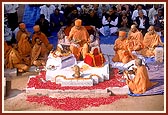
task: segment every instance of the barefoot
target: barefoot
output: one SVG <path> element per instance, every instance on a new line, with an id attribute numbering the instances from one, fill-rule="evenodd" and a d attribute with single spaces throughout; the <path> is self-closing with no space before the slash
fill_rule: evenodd
<path id="1" fill-rule="evenodd" d="M 18 69 L 18 72 L 23 73 L 24 71 L 22 69 Z"/>

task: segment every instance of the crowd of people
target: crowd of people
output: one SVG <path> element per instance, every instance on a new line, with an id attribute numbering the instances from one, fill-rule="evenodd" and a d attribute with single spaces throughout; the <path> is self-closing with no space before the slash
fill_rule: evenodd
<path id="1" fill-rule="evenodd" d="M 38 20 L 36 20 L 33 28 L 34 32 L 32 34 L 27 31 L 25 22 L 18 22 L 17 11 L 19 6 L 11 4 L 7 5 L 6 3 L 5 8 L 5 17 L 6 21 L 4 21 L 4 48 L 5 68 L 17 68 L 19 72 L 24 72 L 29 70 L 30 66 L 34 65 L 37 66 L 46 66 L 47 57 L 50 51 L 53 50 L 53 44 L 50 44 L 48 38 L 51 34 L 51 32 L 56 31 L 58 32 L 62 26 L 73 26 L 70 31 L 69 36 L 65 39 L 71 40 L 75 40 L 79 42 L 74 44 L 70 45 L 70 49 L 77 59 L 77 61 L 81 54 L 84 60 L 86 54 L 89 52 L 89 45 L 90 41 L 88 32 L 84 26 L 91 25 L 96 27 L 100 34 L 105 36 L 109 36 L 113 34 L 117 34 L 119 36 L 116 40 L 114 46 L 115 55 L 112 59 L 113 62 L 118 62 L 127 63 L 138 58 L 131 52 L 135 51 L 140 54 L 146 57 L 155 56 L 154 49 L 159 45 L 164 46 L 160 38 L 163 34 L 164 26 L 164 4 L 158 4 L 151 5 L 147 4 L 145 5 L 137 4 L 117 4 L 119 5 L 111 4 L 92 4 L 76 5 L 72 4 L 66 5 L 58 4 L 60 5 L 49 5 L 51 4 L 37 6 L 35 7 L 40 7 L 40 16 Z M 130 82 L 128 79 L 128 85 Z"/>
<path id="2" fill-rule="evenodd" d="M 83 4 L 85 5 L 79 4 L 47 4 L 43 5 L 30 5 L 30 7 L 39 7 L 40 9 L 40 15 L 39 19 L 36 20 L 35 25 L 39 25 L 42 32 L 46 34 L 48 36 L 50 36 L 53 31 L 58 31 L 61 27 L 66 25 L 67 26 L 73 24 L 74 20 L 78 18 L 82 20 L 84 26 L 91 25 L 95 26 L 100 32 L 102 34 L 105 36 L 112 35 L 110 34 L 115 34 L 120 30 L 124 30 L 128 31 L 132 24 L 136 24 L 138 28 L 138 29 L 142 31 L 143 35 L 147 32 L 147 28 L 151 25 L 153 25 L 160 36 L 165 35 L 163 34 L 164 26 L 164 4 L 117 4 L 119 5 L 113 4 Z M 13 31 L 17 28 L 18 24 L 18 19 L 17 12 L 19 5 L 15 4 L 14 5 L 10 4 L 5 4 L 5 16 L 7 16 L 8 22 L 8 27 Z"/>
<path id="3" fill-rule="evenodd" d="M 89 36 L 85 28 L 81 29 L 83 26 L 92 25 L 99 30 L 99 34 L 103 34 L 105 36 L 115 34 L 121 30 L 127 33 L 118 34 L 120 39 L 117 39 L 114 45 L 114 50 L 116 51 L 116 55 L 112 59 L 114 62 L 119 61 L 126 63 L 136 57 L 130 52 L 135 51 L 146 56 L 152 56 L 154 48 L 158 45 L 163 45 L 160 39 L 161 34 L 164 29 L 164 4 L 144 4 L 146 5 L 138 4 L 117 4 L 119 5 L 111 4 L 61 4 L 53 5 L 55 4 L 35 5 L 37 6 L 31 5 L 30 7 L 40 7 L 40 17 L 36 20 L 33 28 L 34 32 L 32 34 L 27 31 L 25 22 L 18 22 L 17 11 L 20 5 L 14 4 L 5 4 L 4 11 L 5 18 L 4 25 L 4 40 L 6 45 L 13 48 L 13 44 L 17 44 L 21 57 L 28 58 L 31 54 L 31 50 L 35 45 L 39 38 L 40 40 L 40 44 L 44 44 L 44 45 L 48 51 L 47 52 L 51 51 L 53 48 L 53 44 L 50 44 L 48 38 L 51 34 L 52 31 L 59 31 L 62 26 L 75 26 L 71 30 L 69 34 L 69 39 L 76 37 L 75 39 L 80 39 L 81 35 L 78 34 L 83 34 L 81 39 L 86 41 L 81 45 L 83 50 L 83 58 L 84 58 L 89 49 L 87 44 L 89 39 Z M 80 49 L 77 54 L 77 51 L 76 47 L 72 46 L 70 48 L 76 57 L 81 51 Z M 124 47 L 128 45 L 127 49 L 121 48 L 124 42 Z M 125 52 L 117 49 L 121 49 L 119 48 L 127 50 Z M 148 40 L 153 37 L 156 40 Z M 30 59 L 26 59 L 25 63 Z M 149 41 L 152 42 L 149 45 Z M 80 25 L 81 27 L 76 27 Z"/>

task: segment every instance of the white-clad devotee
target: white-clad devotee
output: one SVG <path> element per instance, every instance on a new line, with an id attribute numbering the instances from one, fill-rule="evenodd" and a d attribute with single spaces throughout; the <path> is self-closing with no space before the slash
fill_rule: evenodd
<path id="1" fill-rule="evenodd" d="M 152 25 L 152 21 L 154 16 L 157 14 L 158 14 L 158 10 L 159 6 L 158 4 L 154 4 L 152 8 L 150 9 L 149 10 L 148 14 L 149 20 L 149 24 Z"/>
<path id="2" fill-rule="evenodd" d="M 54 14 L 54 11 L 56 7 L 54 5 L 46 4 L 47 5 L 40 6 L 40 14 L 44 14 L 45 15 L 45 19 L 47 19 L 50 23 L 50 16 L 53 12 Z"/>
<path id="3" fill-rule="evenodd" d="M 103 27 L 101 29 L 100 27 L 100 32 L 105 36 L 112 35 L 110 34 L 115 34 L 117 32 L 118 28 L 118 16 L 117 16 L 115 11 L 116 9 L 116 8 L 114 5 L 113 7 L 109 9 L 108 13 L 104 15 L 102 19 L 102 23 Z"/>
<path id="4" fill-rule="evenodd" d="M 146 17 L 147 15 L 146 9 L 145 11 L 142 7 L 143 6 L 139 4 L 138 6 L 137 4 L 137 9 L 133 11 L 132 18 L 132 20 L 136 20 L 136 17 L 139 16 L 138 11 L 141 10 L 142 10 L 143 13 Z"/>

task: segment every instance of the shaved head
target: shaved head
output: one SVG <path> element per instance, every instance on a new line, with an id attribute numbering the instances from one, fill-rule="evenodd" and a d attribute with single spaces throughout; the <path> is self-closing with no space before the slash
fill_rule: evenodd
<path id="1" fill-rule="evenodd" d="M 150 26 L 149 29 L 151 30 L 155 30 L 154 26 Z"/>
<path id="2" fill-rule="evenodd" d="M 131 26 L 131 30 L 133 33 L 137 31 L 137 28 L 135 24 L 134 24 L 132 25 Z"/>
<path id="3" fill-rule="evenodd" d="M 130 28 L 136 28 L 136 25 L 134 24 L 130 26 L 132 27 Z"/>
<path id="4" fill-rule="evenodd" d="M 142 66 L 142 59 L 138 58 L 136 59 L 135 60 L 135 65 L 138 66 Z"/>
<path id="5" fill-rule="evenodd" d="M 154 34 L 155 32 L 155 27 L 154 26 L 150 26 L 148 29 L 148 33 L 150 34 Z"/>

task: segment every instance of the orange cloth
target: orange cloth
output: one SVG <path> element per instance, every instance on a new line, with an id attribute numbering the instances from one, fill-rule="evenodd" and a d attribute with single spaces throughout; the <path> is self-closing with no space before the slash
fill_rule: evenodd
<path id="1" fill-rule="evenodd" d="M 35 25 L 33 28 L 33 29 L 35 32 L 40 31 L 40 26 L 39 25 Z"/>
<path id="2" fill-rule="evenodd" d="M 18 43 L 18 49 L 19 53 L 22 57 L 25 63 L 25 64 L 30 65 L 30 60 L 31 50 L 32 50 L 30 42 L 29 43 L 27 36 L 28 38 L 27 34 L 23 33 L 21 36 L 21 37 Z"/>
<path id="3" fill-rule="evenodd" d="M 132 93 L 137 94 L 141 94 L 147 91 L 147 89 L 151 88 L 152 86 L 157 84 L 157 82 L 150 82 L 148 75 L 148 73 L 146 68 L 147 67 L 143 65 L 138 67 L 137 68 L 137 72 L 136 70 L 135 76 L 133 80 L 126 80 L 126 83 L 130 89 Z"/>
<path id="4" fill-rule="evenodd" d="M 146 57 L 150 57 L 155 55 L 155 50 L 153 49 L 144 48 L 138 51 L 137 52 L 143 56 Z"/>
<path id="5" fill-rule="evenodd" d="M 84 48 L 82 47 L 87 45 L 85 45 L 89 39 L 89 34 L 85 27 L 81 26 L 80 29 L 78 29 L 74 26 L 75 27 L 72 27 L 70 32 L 69 35 L 69 39 L 72 39 L 76 41 L 80 41 L 80 42 L 76 44 L 79 44 L 79 47 L 75 47 L 74 45 L 71 45 L 71 50 L 73 54 L 74 54 L 77 59 L 78 60 L 80 56 L 81 51 L 84 50 L 82 51 L 87 53 L 88 51 L 88 47 Z"/>
<path id="6" fill-rule="evenodd" d="M 112 59 L 113 62 L 121 62 L 125 64 L 126 63 L 127 63 L 132 60 L 136 58 L 136 56 L 135 56 L 128 50 L 128 46 L 127 39 L 122 40 L 118 38 L 118 40 L 117 38 L 114 45 L 115 55 Z"/>
<path id="7" fill-rule="evenodd" d="M 81 26 L 82 24 L 82 20 L 78 19 L 76 20 L 75 21 L 75 26 Z"/>
<path id="8" fill-rule="evenodd" d="M 48 50 L 44 44 L 43 42 L 41 45 L 35 44 L 33 47 L 31 54 L 31 65 L 33 65 L 33 62 L 37 60 L 42 60 L 46 61 L 47 60 Z"/>
<path id="9" fill-rule="evenodd" d="M 84 26 L 88 32 L 90 34 L 88 35 L 94 34 L 94 30 L 93 27 L 89 26 Z M 69 36 L 69 33 L 71 29 L 73 26 L 67 26 L 64 30 L 65 36 Z"/>
<path id="10" fill-rule="evenodd" d="M 18 43 L 20 39 L 22 34 L 24 33 L 28 35 L 29 37 L 30 35 L 30 33 L 26 30 L 24 31 L 20 30 L 17 32 L 16 39 Z"/>
<path id="11" fill-rule="evenodd" d="M 129 49 L 132 51 L 136 51 L 142 49 L 143 47 L 143 42 L 142 44 L 143 40 L 143 36 L 141 32 L 139 31 L 134 32 L 136 33 L 130 32 L 129 31 L 128 36 L 129 42 L 128 40 L 129 45 Z"/>
<path id="12" fill-rule="evenodd" d="M 18 43 L 18 50 L 21 56 L 29 56 L 31 52 L 31 48 L 32 50 L 30 43 L 30 41 L 29 43 L 27 36 L 28 38 L 27 34 L 23 33 L 21 36 L 21 37 Z"/>
<path id="13" fill-rule="evenodd" d="M 35 42 L 35 38 L 37 37 L 44 43 L 48 50 L 50 50 L 54 47 L 53 46 L 52 44 L 49 44 L 49 41 L 47 37 L 44 33 L 41 32 L 40 34 L 36 33 L 33 34 L 32 39 L 32 43 L 34 46 Z"/>
<path id="14" fill-rule="evenodd" d="M 69 36 L 69 33 L 71 29 L 73 26 L 67 26 L 64 30 L 65 36 Z"/>
<path id="15" fill-rule="evenodd" d="M 26 27 L 27 26 L 23 23 L 20 23 L 19 26 L 20 29 L 25 29 Z"/>
<path id="16" fill-rule="evenodd" d="M 19 70 L 22 70 L 24 73 L 24 71 L 28 71 L 29 67 L 30 66 L 27 66 L 23 60 L 22 59 L 22 58 L 17 50 L 13 48 L 11 48 L 7 56 L 6 57 L 5 64 L 5 68 L 11 68 L 9 69 L 16 68 Z"/>
<path id="17" fill-rule="evenodd" d="M 162 40 L 161 42 L 160 36 L 156 33 L 155 33 L 152 35 L 148 33 L 146 33 L 144 37 L 143 43 L 144 47 L 143 49 L 138 52 L 139 53 L 144 56 L 147 57 L 154 56 L 155 55 L 155 51 L 154 48 L 159 45 L 163 45 Z"/>
<path id="18" fill-rule="evenodd" d="M 69 38 L 72 39 L 79 41 L 80 39 L 82 44 L 80 45 L 82 45 L 88 41 L 89 39 L 89 34 L 85 27 L 81 26 L 80 29 L 76 29 L 75 25 L 73 28 L 72 26 L 70 33 L 69 34 Z"/>
<path id="19" fill-rule="evenodd" d="M 126 36 L 126 32 L 124 31 L 119 31 L 119 36 Z"/>
<path id="20" fill-rule="evenodd" d="M 148 48 L 152 48 L 157 46 L 161 44 L 162 45 L 163 44 L 160 37 L 157 33 L 155 33 L 152 35 L 151 35 L 148 33 L 146 33 L 144 37 L 143 44 L 145 48 L 148 47 Z"/>
<path id="21" fill-rule="evenodd" d="M 21 64 L 22 62 L 22 61 L 21 57 L 18 51 L 13 48 L 11 48 L 7 56 L 6 55 L 5 66 L 7 68 L 15 68 L 13 67 L 17 64 Z"/>
<path id="22" fill-rule="evenodd" d="M 12 47 L 10 46 L 8 46 L 8 45 L 5 40 L 4 45 L 4 58 L 6 58 L 6 56 Z"/>

